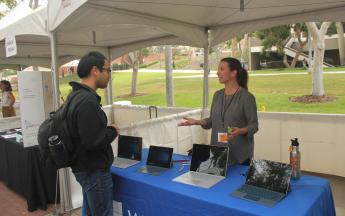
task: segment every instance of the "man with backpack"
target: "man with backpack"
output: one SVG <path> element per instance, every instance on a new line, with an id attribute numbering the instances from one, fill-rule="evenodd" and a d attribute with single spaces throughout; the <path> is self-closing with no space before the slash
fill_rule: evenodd
<path id="1" fill-rule="evenodd" d="M 84 215 L 113 216 L 112 198 L 113 184 L 110 169 L 114 156 L 112 149 L 111 144 L 118 134 L 118 129 L 115 125 L 107 126 L 107 118 L 100 104 L 101 98 L 96 92 L 97 88 L 105 89 L 109 81 L 111 72 L 110 63 L 101 53 L 95 52 L 91 52 L 81 58 L 77 68 L 78 76 L 82 79 L 81 83 L 73 82 L 70 83 L 73 90 L 70 96 L 71 100 L 69 105 L 67 117 L 70 123 L 69 125 L 75 147 L 75 158 L 71 163 L 72 170 L 83 191 L 83 201 Z"/>

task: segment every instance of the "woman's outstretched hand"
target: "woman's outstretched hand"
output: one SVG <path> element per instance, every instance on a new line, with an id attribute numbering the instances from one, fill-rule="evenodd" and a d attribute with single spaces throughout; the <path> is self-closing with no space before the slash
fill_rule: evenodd
<path id="1" fill-rule="evenodd" d="M 178 126 L 188 126 L 195 125 L 197 124 L 197 120 L 196 120 L 192 118 L 184 117 L 182 121 L 179 123 L 178 122 Z"/>

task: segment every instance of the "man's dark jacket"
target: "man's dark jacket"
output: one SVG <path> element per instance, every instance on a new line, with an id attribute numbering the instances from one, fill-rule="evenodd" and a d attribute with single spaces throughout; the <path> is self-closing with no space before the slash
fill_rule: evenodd
<path id="1" fill-rule="evenodd" d="M 118 135 L 117 131 L 113 127 L 107 126 L 107 119 L 106 115 L 102 109 L 100 104 L 101 98 L 93 89 L 83 84 L 75 82 L 70 82 L 73 91 L 71 95 L 75 94 L 69 106 L 67 118 L 75 147 L 76 158 L 73 160 L 71 168 L 73 172 L 84 172 L 91 173 L 99 170 L 104 171 L 109 170 L 114 159 L 114 155 L 112 150 L 111 143 L 116 137 Z"/>

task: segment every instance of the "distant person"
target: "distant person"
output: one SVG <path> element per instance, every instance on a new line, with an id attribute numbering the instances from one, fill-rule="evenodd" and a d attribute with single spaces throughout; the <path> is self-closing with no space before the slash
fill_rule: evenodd
<path id="1" fill-rule="evenodd" d="M 183 122 L 179 123 L 179 126 L 201 125 L 204 129 L 208 129 L 212 128 L 211 145 L 229 146 L 229 163 L 230 165 L 238 163 L 238 164 L 249 165 L 253 156 L 254 148 L 254 135 L 258 130 L 258 125 L 257 108 L 255 98 L 248 90 L 247 84 L 248 82 L 248 73 L 237 59 L 231 58 L 223 58 L 219 64 L 217 73 L 220 84 L 224 84 L 224 88 L 215 92 L 212 103 L 210 116 L 211 117 L 199 120 L 185 117 Z M 230 132 L 228 130 L 230 126 Z"/>
<path id="2" fill-rule="evenodd" d="M 15 110 L 13 106 L 15 102 L 15 98 L 12 92 L 12 88 L 10 82 L 6 80 L 1 80 L 0 82 L 0 86 L 2 93 L 2 113 L 4 118 L 16 116 L 16 114 Z"/>

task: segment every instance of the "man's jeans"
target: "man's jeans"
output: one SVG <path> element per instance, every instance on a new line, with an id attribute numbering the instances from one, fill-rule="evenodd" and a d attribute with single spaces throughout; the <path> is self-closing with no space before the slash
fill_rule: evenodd
<path id="1" fill-rule="evenodd" d="M 110 171 L 95 171 L 95 172 L 88 174 L 84 172 L 75 172 L 74 174 L 77 180 L 80 184 L 82 188 L 83 194 L 83 207 L 85 216 L 113 216 L 113 203 L 112 199 L 113 185 L 112 179 Z"/>

